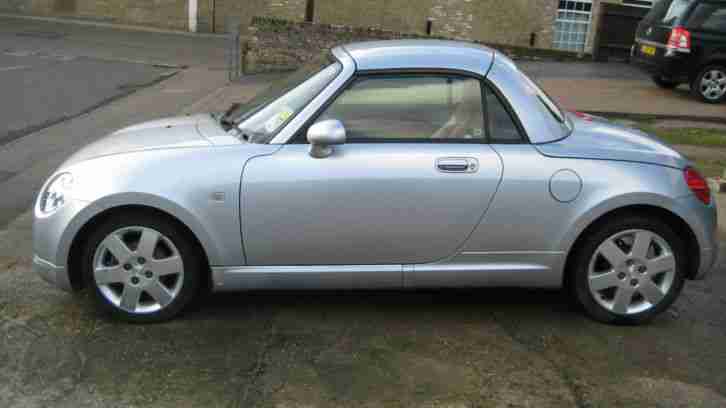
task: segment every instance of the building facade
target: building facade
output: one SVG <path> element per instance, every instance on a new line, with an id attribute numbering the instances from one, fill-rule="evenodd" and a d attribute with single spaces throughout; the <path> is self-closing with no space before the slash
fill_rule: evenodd
<path id="1" fill-rule="evenodd" d="M 294 21 L 304 21 L 358 27 L 372 27 L 402 32 L 425 33 L 445 37 L 478 40 L 490 43 L 560 49 L 575 52 L 591 52 L 598 24 L 598 12 L 602 3 L 606 2 L 635 7 L 651 7 L 655 0 L 391 0 L 1 0 L 0 11 L 35 15 L 68 17 L 115 23 L 148 26 L 159 28 L 205 32 L 224 32 L 229 23 L 248 24 L 254 16 L 274 17 Z"/>

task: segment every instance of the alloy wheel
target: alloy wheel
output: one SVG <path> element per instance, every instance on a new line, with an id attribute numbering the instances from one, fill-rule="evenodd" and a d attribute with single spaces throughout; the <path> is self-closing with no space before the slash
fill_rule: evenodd
<path id="1" fill-rule="evenodd" d="M 184 269 L 182 258 L 178 250 L 170 239 L 152 228 L 136 226 L 119 229 L 106 236 L 96 249 L 93 261 L 93 276 L 100 293 L 113 305 L 129 313 L 140 314 L 154 313 L 168 306 L 179 294 L 183 285 Z"/>
<path id="2" fill-rule="evenodd" d="M 726 93 L 726 73 L 718 69 L 713 69 L 704 73 L 701 78 L 701 82 L 699 86 L 699 89 L 704 98 L 712 101 L 716 101 L 722 98 Z"/>
<path id="3" fill-rule="evenodd" d="M 644 312 L 654 307 L 662 301 L 673 287 L 677 265 L 674 253 L 666 241 L 659 234 L 638 228 L 617 233 L 600 244 L 593 254 L 589 264 L 588 277 L 588 287 L 595 301 L 607 310 L 619 315 L 629 315 Z"/>

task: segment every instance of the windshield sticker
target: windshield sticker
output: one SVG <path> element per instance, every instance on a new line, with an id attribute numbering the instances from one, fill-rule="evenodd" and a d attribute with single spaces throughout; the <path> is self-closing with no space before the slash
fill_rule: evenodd
<path id="1" fill-rule="evenodd" d="M 270 118 L 265 124 L 265 128 L 268 133 L 273 133 L 289 119 L 293 114 L 294 112 L 290 107 L 284 106 L 281 111 Z"/>

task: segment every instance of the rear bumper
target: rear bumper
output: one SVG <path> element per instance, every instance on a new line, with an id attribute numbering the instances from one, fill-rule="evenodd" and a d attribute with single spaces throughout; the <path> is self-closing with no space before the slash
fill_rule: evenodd
<path id="1" fill-rule="evenodd" d="M 694 197 L 687 197 L 679 200 L 682 207 L 687 215 L 686 219 L 697 239 L 699 249 L 698 252 L 699 258 L 698 269 L 694 271 L 688 271 L 687 278 L 694 280 L 701 280 L 707 277 L 713 270 L 719 253 L 718 232 L 718 220 L 716 204 L 714 199 L 708 207 Z"/>
<path id="2" fill-rule="evenodd" d="M 679 53 L 667 54 L 665 46 L 661 44 L 636 42 L 631 51 L 631 64 L 648 73 L 654 76 L 658 76 L 681 82 L 688 82 L 690 70 L 690 54 Z M 649 56 L 642 53 L 641 48 L 643 45 L 654 46 L 657 50 L 655 56 Z"/>

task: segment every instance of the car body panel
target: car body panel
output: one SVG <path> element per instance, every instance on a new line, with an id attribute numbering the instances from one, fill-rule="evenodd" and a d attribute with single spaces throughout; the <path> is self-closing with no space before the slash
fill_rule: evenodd
<path id="1" fill-rule="evenodd" d="M 401 40 L 397 41 L 372 41 L 343 45 L 344 50 L 354 59 L 358 71 L 379 70 L 416 69 L 458 70 L 486 75 L 494 59 L 494 51 L 487 47 L 469 43 L 451 41 L 429 40 Z M 436 47 L 438 52 L 434 54 L 430 52 L 432 47 Z"/>
<path id="2" fill-rule="evenodd" d="M 689 161 L 676 151 L 655 137 L 641 131 L 616 124 L 596 117 L 580 118 L 570 115 L 571 120 L 574 125 L 574 130 L 570 136 L 555 142 L 534 145 L 542 154 L 552 157 L 626 161 L 667 166 L 681 169 L 689 165 Z"/>
<path id="3" fill-rule="evenodd" d="M 249 265 L 388 264 L 419 263 L 430 262 L 452 256 L 478 224 L 495 193 L 501 179 L 502 167 L 498 155 L 486 144 L 371 144 L 363 143 L 338 146 L 333 155 L 324 159 L 311 158 L 306 145 L 289 145 L 272 155 L 252 159 L 246 167 L 243 179 L 242 196 L 254 198 L 243 202 L 243 235 Z M 464 173 L 444 173 L 437 168 L 437 160 L 446 158 L 463 158 L 475 160 L 479 166 L 473 171 Z"/>
<path id="4" fill-rule="evenodd" d="M 154 208 L 171 214 L 191 229 L 202 245 L 211 265 L 246 264 L 240 235 L 239 200 L 240 177 L 246 161 L 252 157 L 273 153 L 281 146 L 267 145 L 239 144 L 235 146 L 151 150 L 106 156 L 62 166 L 59 172 L 71 171 L 77 180 L 72 195 L 72 204 L 68 204 L 50 216 L 45 216 L 36 209 L 35 231 L 45 231 L 41 234 L 34 234 L 34 249 L 41 258 L 56 265 L 66 265 L 71 243 L 82 226 L 94 217 L 106 210 L 121 206 L 133 205 Z"/>
<path id="5" fill-rule="evenodd" d="M 370 288 L 452 286 L 561 286 L 565 262 L 575 240 L 592 222 L 614 210 L 633 205 L 646 205 L 666 209 L 687 222 L 697 239 L 702 261 L 695 277 L 702 278 L 712 267 L 716 252 L 716 213 L 714 205 L 704 205 L 686 188 L 682 171 L 687 161 L 654 138 L 609 123 L 572 120 L 575 129 L 566 139 L 552 128 L 515 65 L 508 58 L 478 46 L 425 41 L 423 47 L 407 40 L 381 46 L 374 43 L 334 48 L 333 53 L 343 66 L 339 75 L 280 131 L 270 144 L 246 144 L 221 127 L 215 115 L 199 115 L 155 121 L 126 128 L 77 152 L 51 176 L 71 171 L 76 181 L 65 205 L 52 214 L 43 214 L 36 201 L 34 228 L 34 265 L 44 278 L 64 289 L 73 289 L 68 263 L 71 246 L 83 227 L 104 211 L 125 206 L 145 206 L 168 213 L 187 226 L 199 241 L 212 268 L 214 286 L 217 290 L 280 288 Z M 491 145 L 470 143 L 354 144 L 335 146 L 333 155 L 320 160 L 308 156 L 308 145 L 291 143 L 356 73 L 357 63 L 368 69 L 456 69 L 485 77 L 506 99 L 533 144 Z M 438 158 L 475 158 L 478 171 L 450 175 L 435 169 Z M 481 61 L 464 55 L 468 46 Z"/>
<path id="6" fill-rule="evenodd" d="M 535 95 L 536 91 L 524 81 L 523 74 L 511 59 L 502 54 L 497 52 L 492 66 L 487 76 L 490 83 L 499 90 L 511 107 L 531 143 L 547 143 L 563 138 L 561 128 L 553 123 L 552 118 L 546 115 L 550 115 L 542 110 L 540 104 Z"/>

